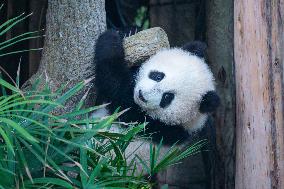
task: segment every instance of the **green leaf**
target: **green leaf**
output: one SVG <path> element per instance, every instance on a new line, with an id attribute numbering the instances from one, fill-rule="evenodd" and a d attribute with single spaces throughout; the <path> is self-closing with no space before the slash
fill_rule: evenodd
<path id="1" fill-rule="evenodd" d="M 5 97 L 7 96 L 7 93 L 5 87 L 2 85 L 1 84 L 1 89 L 3 97 Z M 4 78 L 3 77 L 2 73 L 0 71 L 0 79 Z M 5 99 L 6 98 L 4 98 L 4 99 Z"/>
<path id="2" fill-rule="evenodd" d="M 73 111 L 69 113 L 64 114 L 64 115 L 58 117 L 60 117 L 65 119 L 69 118 L 73 118 L 77 116 L 83 115 L 87 115 L 86 114 L 101 108 L 103 106 L 94 106 L 96 107 L 91 107 L 83 110 L 79 110 Z"/>
<path id="3" fill-rule="evenodd" d="M 0 127 L 0 134 L 4 140 L 6 144 L 8 149 L 13 153 L 14 156 L 15 154 L 12 143 L 9 138 L 6 134 L 5 131 L 1 128 L 1 124 Z"/>
<path id="4" fill-rule="evenodd" d="M 10 126 L 14 129 L 25 138 L 30 141 L 33 142 L 39 142 L 23 128 L 17 123 L 9 119 L 2 117 L 0 117 L 0 122 L 5 123 Z"/>
<path id="5" fill-rule="evenodd" d="M 3 107 L 3 105 L 0 109 L 0 112 L 10 108 L 12 108 L 23 105 L 38 104 L 44 105 L 43 104 L 51 105 L 51 108 L 58 107 L 62 107 L 61 105 L 55 102 L 44 100 L 23 100 L 25 101 L 16 102 Z"/>
<path id="6" fill-rule="evenodd" d="M 1 26 L 0 24 L 0 30 L 5 27 L 16 21 L 18 19 L 24 15 L 25 14 L 22 14 L 18 16 L 8 20 L 9 21 L 4 22 Z M 1 7 L 2 9 L 3 4 Z M 1 32 L 0 34 L 1 36 Z"/>
<path id="7" fill-rule="evenodd" d="M 23 14 L 20 15 L 5 22 L 4 24 L 0 25 L 0 30 L 5 27 L 6 27 L 5 29 L 0 32 L 0 36 L 4 34 L 8 31 L 18 23 L 29 17 L 30 15 L 23 16 L 25 15 Z"/>
<path id="8" fill-rule="evenodd" d="M 69 183 L 66 181 L 62 179 L 56 178 L 46 177 L 44 178 L 36 178 L 32 181 L 34 182 L 32 184 L 31 181 L 26 181 L 25 184 L 28 185 L 36 184 L 40 184 L 44 185 L 49 184 L 60 186 L 68 189 L 73 189 L 73 186 Z"/>
<path id="9" fill-rule="evenodd" d="M 11 42 L 16 40 L 27 36 L 27 35 L 31 35 L 39 33 L 39 31 L 35 31 L 33 32 L 27 32 L 19 35 L 10 39 L 4 41 L 0 43 L 0 46 L 4 45 Z"/>
<path id="10" fill-rule="evenodd" d="M 98 162 L 96 166 L 92 172 L 90 176 L 86 187 L 88 188 L 88 185 L 90 185 L 94 183 L 95 182 L 95 178 L 99 176 L 101 171 L 103 167 L 103 164 L 104 166 L 107 162 L 107 159 L 105 158 L 101 158 Z"/>
<path id="11" fill-rule="evenodd" d="M 45 154 L 45 153 L 42 147 L 36 143 L 33 143 L 33 148 L 25 141 L 20 139 L 20 140 L 26 147 L 26 148 L 30 150 L 30 152 L 34 154 L 43 164 L 44 165 L 50 165 L 49 168 L 50 169 L 54 171 L 54 169 L 57 170 L 60 175 L 67 180 L 69 180 L 68 176 L 64 173 L 53 159 L 48 156 L 45 156 L 46 159 L 48 163 L 47 164 L 40 155 L 39 153 L 41 153 L 43 157 Z"/>
<path id="12" fill-rule="evenodd" d="M 17 148 L 17 152 L 19 155 L 22 165 L 23 165 L 27 175 L 28 175 L 29 178 L 32 183 L 33 181 L 33 180 L 29 167 L 24 154 L 22 150 L 22 148 L 19 143 L 18 140 L 15 140 L 15 144 Z"/>
<path id="13" fill-rule="evenodd" d="M 9 55 L 16 54 L 24 52 L 37 51 L 44 49 L 42 48 L 37 48 L 33 49 L 28 49 L 24 50 L 14 51 L 6 53 L 0 53 L 0 57 L 6 56 Z"/>
<path id="14" fill-rule="evenodd" d="M 7 82 L 1 78 L 0 79 L 0 85 L 5 87 L 12 91 L 17 92 L 15 93 L 20 93 L 20 89 L 17 88 Z M 1 53 L 0 55 L 1 57 Z"/>
<path id="15" fill-rule="evenodd" d="M 81 166 L 80 175 L 81 180 L 82 188 L 85 188 L 87 184 L 88 176 L 87 172 L 88 168 L 87 163 L 87 151 L 85 149 L 81 148 L 80 149 L 80 162 Z"/>
<path id="16" fill-rule="evenodd" d="M 153 172 L 155 165 L 156 161 L 155 156 L 156 158 L 156 148 L 154 144 L 154 147 L 152 143 L 150 143 L 150 168 L 151 172 Z"/>
<path id="17" fill-rule="evenodd" d="M 41 37 L 39 34 L 38 36 L 34 36 L 22 38 L 18 40 L 11 42 L 6 45 L 2 46 L 0 44 L 0 53 L 1 51 L 2 50 L 9 47 L 14 45 L 15 44 L 19 43 L 19 42 L 31 39 L 40 38 Z"/>
<path id="18" fill-rule="evenodd" d="M 142 165 L 142 166 L 146 172 L 150 175 L 152 175 L 151 172 L 151 170 L 147 164 L 148 163 L 137 155 L 135 153 L 135 156 L 139 161 Z"/>
<path id="19" fill-rule="evenodd" d="M 12 117 L 21 118 L 21 120 L 25 123 L 32 123 L 36 124 L 33 126 L 38 126 L 44 129 L 45 133 L 46 131 L 50 134 L 52 134 L 52 130 L 46 126 L 39 122 L 35 120 L 31 119 L 27 117 L 19 116 L 21 115 L 17 115 L 13 114 L 15 115 L 9 115 Z M 23 124 L 26 126 L 28 126 L 28 124 Z"/>
<path id="20" fill-rule="evenodd" d="M 9 169 L 5 169 L 0 167 L 0 173 L 3 172 L 6 174 L 8 174 L 8 175 L 13 177 L 14 175 L 15 177 L 15 173 L 11 172 Z"/>

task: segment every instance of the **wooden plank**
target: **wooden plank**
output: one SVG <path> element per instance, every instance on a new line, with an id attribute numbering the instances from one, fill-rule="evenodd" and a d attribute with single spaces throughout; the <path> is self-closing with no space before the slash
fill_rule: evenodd
<path id="1" fill-rule="evenodd" d="M 234 76 L 233 53 L 233 9 L 234 0 L 210 0 L 206 2 L 206 27 L 207 29 L 206 34 L 208 62 L 216 79 L 216 85 L 217 91 L 221 99 L 221 105 L 217 110 L 214 117 L 214 125 L 216 128 L 216 148 L 217 150 L 215 158 L 215 169 L 213 174 L 214 180 L 213 184 L 216 189 L 234 189 L 235 163 L 235 83 Z"/>
<path id="2" fill-rule="evenodd" d="M 195 36 L 196 20 L 196 11 L 199 1 L 186 1 L 166 0 L 150 0 L 150 11 L 149 9 L 151 27 L 159 27 L 163 28 L 166 32 L 168 36 L 169 40 L 171 46 L 182 46 L 185 42 L 194 40 Z"/>
<path id="3" fill-rule="evenodd" d="M 270 1 L 264 0 L 235 0 L 234 20 L 235 32 L 235 52 L 236 86 L 237 123 L 236 180 L 236 189 L 257 189 L 284 188 L 284 141 L 284 125 L 283 120 L 284 112 L 283 93 L 283 42 L 284 38 L 283 34 L 284 4 L 283 0 L 274 0 Z"/>
<path id="4" fill-rule="evenodd" d="M 4 57 L 4 68 L 11 76 L 15 80 L 19 63 L 20 61 L 21 63 L 20 78 L 20 82 L 21 84 L 26 80 L 28 79 L 28 62 L 29 60 L 27 51 L 23 53 L 19 53 L 12 55 L 11 55 Z M 10 0 L 8 1 L 7 2 L 7 18 L 9 19 L 17 16 L 23 13 L 23 12 L 27 12 L 27 0 L 18 1 L 16 0 Z M 6 40 L 10 39 L 21 34 L 28 31 L 28 26 L 27 28 L 28 22 L 27 18 L 21 22 L 17 23 L 13 28 L 6 33 Z M 17 51 L 21 50 L 28 49 L 28 41 L 22 41 L 22 42 L 15 44 L 4 51 L 8 52 Z"/>
<path id="5" fill-rule="evenodd" d="M 47 0 L 29 0 L 29 6 L 30 12 L 34 14 L 29 18 L 29 31 L 39 31 L 45 29 L 45 19 L 47 7 Z M 33 51 L 29 52 L 29 76 L 32 76 L 37 70 L 38 69 L 42 53 L 42 51 Z M 44 42 L 44 38 L 35 38 L 37 39 L 29 40 L 29 48 L 33 49 L 34 48 L 39 48 L 43 47 Z"/>

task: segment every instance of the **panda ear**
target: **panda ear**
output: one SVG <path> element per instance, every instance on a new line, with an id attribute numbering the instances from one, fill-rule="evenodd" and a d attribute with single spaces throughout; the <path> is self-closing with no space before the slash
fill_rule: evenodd
<path id="1" fill-rule="evenodd" d="M 186 43 L 182 48 L 182 49 L 187 51 L 201 58 L 204 58 L 205 54 L 205 49 L 206 51 L 207 46 L 204 42 L 198 41 L 194 41 L 192 42 Z"/>
<path id="2" fill-rule="evenodd" d="M 216 92 L 214 91 L 209 91 L 204 95 L 203 94 L 202 99 L 200 104 L 199 111 L 202 113 L 207 113 L 214 112 L 216 110 L 220 103 L 220 99 Z"/>

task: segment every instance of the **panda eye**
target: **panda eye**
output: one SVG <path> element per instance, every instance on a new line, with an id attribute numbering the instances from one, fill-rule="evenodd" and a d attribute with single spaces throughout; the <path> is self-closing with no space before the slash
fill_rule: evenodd
<path id="1" fill-rule="evenodd" d="M 161 108 L 164 108 L 170 105 L 173 100 L 175 96 L 175 94 L 170 92 L 165 92 L 167 93 L 164 93 L 161 100 L 160 105 Z"/>
<path id="2" fill-rule="evenodd" d="M 149 78 L 157 82 L 160 82 L 165 76 L 165 74 L 163 72 L 154 71 L 150 72 L 149 77 Z"/>

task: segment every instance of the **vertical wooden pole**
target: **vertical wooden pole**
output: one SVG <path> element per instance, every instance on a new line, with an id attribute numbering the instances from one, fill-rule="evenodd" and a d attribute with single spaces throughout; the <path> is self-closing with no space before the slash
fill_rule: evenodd
<path id="1" fill-rule="evenodd" d="M 29 18 L 29 31 L 39 31 L 43 29 L 45 29 L 45 19 L 47 7 L 47 0 L 29 0 L 29 11 L 34 14 Z M 37 69 L 38 69 L 41 57 L 41 52 L 43 51 L 33 51 L 29 52 L 29 76 L 31 76 L 36 73 Z M 35 38 L 37 39 L 30 40 L 29 43 L 29 47 L 30 49 L 43 47 L 44 39 L 45 38 Z"/>
<path id="2" fill-rule="evenodd" d="M 284 124 L 283 120 L 284 114 L 284 103 L 283 99 L 284 91 L 283 85 L 284 47 L 284 31 L 283 27 L 284 17 L 284 0 L 235 0 L 234 22 L 235 30 L 234 36 L 235 54 L 236 86 L 236 102 L 237 110 L 236 121 L 237 119 L 236 134 L 237 141 L 236 148 L 236 189 L 284 189 Z"/>
<path id="3" fill-rule="evenodd" d="M 221 99 L 221 104 L 214 116 L 214 125 L 216 129 L 216 149 L 214 173 L 214 184 L 216 189 L 234 189 L 235 173 L 235 99 L 235 86 L 233 51 L 233 39 L 234 35 L 233 30 L 233 20 L 234 0 L 206 0 L 206 34 L 208 62 L 216 79 L 216 84 L 218 93 Z"/>
<path id="4" fill-rule="evenodd" d="M 12 78 L 16 78 L 17 70 L 20 61 L 21 62 L 20 79 L 20 81 L 21 85 L 24 81 L 28 79 L 28 64 L 29 60 L 28 53 L 17 53 L 19 54 L 15 54 L 12 56 L 8 56 L 4 64 L 6 64 L 4 67 L 9 73 L 12 77 Z M 22 1 L 14 0 L 8 0 L 7 3 L 8 7 L 7 8 L 7 18 L 12 18 L 17 16 L 23 13 L 28 11 L 28 0 L 20 0 Z M 28 31 L 28 20 L 26 19 L 21 22 L 17 23 L 6 35 L 6 40 L 14 37 Z M 27 49 L 29 48 L 28 41 L 23 41 L 25 42 L 18 43 L 6 50 L 10 51 L 15 51 Z"/>

